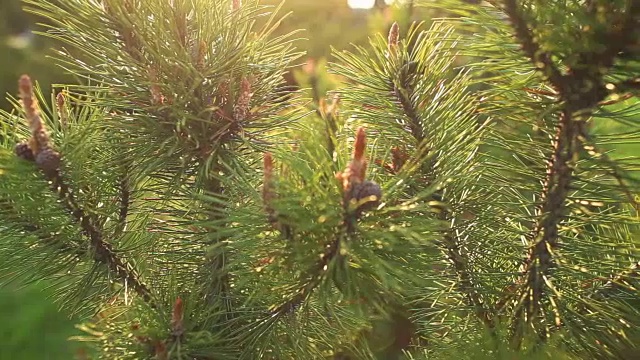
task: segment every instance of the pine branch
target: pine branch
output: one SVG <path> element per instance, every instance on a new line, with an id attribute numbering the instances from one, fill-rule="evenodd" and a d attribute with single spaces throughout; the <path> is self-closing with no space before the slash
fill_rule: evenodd
<path id="1" fill-rule="evenodd" d="M 475 287 L 468 263 L 468 255 L 463 253 L 461 248 L 455 237 L 448 232 L 444 237 L 443 243 L 445 247 L 448 258 L 452 263 L 459 281 L 457 287 L 461 294 L 466 297 L 468 305 L 472 306 L 476 315 L 488 329 L 493 329 L 495 325 L 491 314 L 487 309 L 480 295 Z"/>
<path id="2" fill-rule="evenodd" d="M 28 219 L 20 217 L 19 219 L 11 218 L 12 223 L 14 220 L 24 232 L 28 234 L 32 234 L 38 238 L 40 243 L 55 247 L 61 251 L 70 254 L 72 254 L 78 258 L 82 258 L 87 255 L 85 249 L 79 249 L 65 242 L 61 241 L 52 233 L 46 231 L 32 221 Z M 10 214 L 16 214 L 18 213 L 13 207 L 10 201 L 2 200 L 0 203 L 0 209 L 3 210 L 3 215 Z"/>
<path id="3" fill-rule="evenodd" d="M 113 249 L 112 245 L 104 241 L 102 231 L 96 226 L 97 221 L 96 217 L 86 213 L 78 204 L 73 193 L 60 172 L 61 158 L 60 154 L 51 148 L 52 144 L 39 111 L 37 98 L 35 96 L 31 80 L 27 75 L 23 75 L 19 82 L 20 97 L 22 101 L 26 119 L 31 131 L 31 137 L 27 147 L 33 152 L 35 162 L 51 185 L 51 189 L 59 198 L 61 203 L 80 226 L 90 241 L 90 245 L 93 251 L 95 261 L 106 266 L 118 280 L 122 281 L 125 287 L 131 287 L 147 302 L 152 302 L 152 293 L 140 279 L 133 266 L 121 259 Z M 17 149 L 24 147 L 21 143 L 16 149 L 17 154 L 27 160 L 32 160 L 22 155 Z"/>
<path id="4" fill-rule="evenodd" d="M 352 158 L 345 170 L 336 174 L 336 178 L 342 186 L 343 197 L 342 201 L 343 217 L 340 227 L 334 239 L 326 247 L 323 254 L 313 267 L 300 277 L 300 291 L 286 302 L 275 309 L 273 314 L 285 314 L 298 308 L 312 293 L 320 284 L 330 262 L 334 260 L 340 261 L 344 259 L 339 250 L 343 241 L 347 241 L 356 230 L 357 221 L 362 212 L 376 206 L 380 201 L 382 194 L 379 185 L 365 179 L 367 164 L 365 156 L 366 142 L 366 136 L 363 128 L 358 128 L 353 148 Z M 265 168 L 265 186 L 263 196 L 267 213 L 274 214 L 270 203 L 276 194 L 273 188 L 273 163 L 270 154 L 265 154 L 264 162 Z"/>
<path id="5" fill-rule="evenodd" d="M 126 229 L 127 223 L 127 219 L 131 200 L 130 197 L 131 194 L 129 180 L 126 171 L 122 176 L 119 183 L 120 203 L 118 217 L 118 223 L 115 231 L 114 232 L 114 237 L 118 237 Z"/>
<path id="6" fill-rule="evenodd" d="M 574 171 L 574 165 L 571 163 L 577 154 L 577 127 L 571 113 L 565 109 L 561 116 L 559 128 L 554 143 L 554 151 L 547 170 L 547 177 L 541 195 L 541 204 L 535 214 L 540 218 L 529 236 L 530 242 L 533 246 L 530 250 L 525 264 L 522 281 L 526 285 L 521 298 L 521 303 L 515 313 L 516 321 L 514 325 L 516 329 L 520 328 L 520 321 L 525 310 L 528 321 L 538 316 L 546 283 L 545 278 L 550 270 L 554 265 L 553 252 L 558 246 L 558 228 L 565 215 L 565 203 Z M 543 330 L 541 337 L 547 337 Z"/>
<path id="7" fill-rule="evenodd" d="M 453 265 L 458 281 L 457 288 L 466 299 L 467 304 L 473 308 L 476 316 L 491 330 L 495 325 L 489 312 L 480 295 L 475 287 L 472 272 L 468 265 L 468 255 L 463 252 L 458 240 L 451 229 L 444 234 L 442 244 L 444 248 L 446 255 Z M 409 129 L 419 148 L 424 146 L 424 141 L 429 135 L 425 133 L 419 115 L 419 110 L 414 104 L 412 100 L 414 96 L 414 80 L 419 79 L 418 62 L 407 62 L 400 68 L 398 82 L 393 89 L 393 93 L 397 98 L 405 115 L 409 118 Z M 398 46 L 398 27 L 395 22 L 389 31 L 388 44 L 389 53 L 394 54 Z M 449 220 L 450 215 L 448 211 L 444 210 L 439 213 L 439 218 L 445 221 Z M 441 193 L 436 193 L 434 197 L 441 198 Z M 421 167 L 431 169 L 431 165 Z M 425 175 L 430 176 L 425 170 Z"/>
<path id="8" fill-rule="evenodd" d="M 412 135 L 416 140 L 418 144 L 422 144 L 427 134 L 423 134 L 423 129 L 420 123 L 420 119 L 418 116 L 417 111 L 414 107 L 411 100 L 413 93 L 411 86 L 411 78 L 417 75 L 412 72 L 415 71 L 415 63 L 412 70 L 410 64 L 405 64 L 403 67 L 405 71 L 401 71 L 401 76 L 399 80 L 399 85 L 394 86 L 393 91 L 409 121 L 409 128 Z"/>
<path id="9" fill-rule="evenodd" d="M 295 310 L 308 299 L 313 292 L 320 284 L 327 269 L 328 264 L 335 259 L 340 260 L 339 252 L 341 241 L 343 241 L 343 235 L 339 234 L 329 245 L 327 245 L 323 254 L 313 267 L 300 277 L 300 286 L 301 290 L 284 303 L 277 307 L 272 312 L 273 315 L 282 315 L 290 313 Z"/>
<path id="10" fill-rule="evenodd" d="M 594 292 L 593 297 L 602 299 L 603 298 L 607 298 L 613 296 L 617 292 L 625 289 L 627 285 L 627 289 L 631 281 L 636 281 L 640 279 L 640 261 L 638 261 L 630 268 L 614 276 L 601 287 Z"/>
<path id="11" fill-rule="evenodd" d="M 545 286 L 552 286 L 548 281 L 550 271 L 555 265 L 552 252 L 558 247 L 559 227 L 566 215 L 566 202 L 575 167 L 575 162 L 579 157 L 580 139 L 583 135 L 582 126 L 592 109 L 605 97 L 607 92 L 603 82 L 603 70 L 612 66 L 616 55 L 626 47 L 632 40 L 628 33 L 632 33 L 632 28 L 637 22 L 637 13 L 640 7 L 636 1 L 627 12 L 621 26 L 615 26 L 602 34 L 598 33 L 592 34 L 594 40 L 600 41 L 606 47 L 600 52 L 579 52 L 577 65 L 570 69 L 569 73 L 563 76 L 551 62 L 550 55 L 544 53 L 535 42 L 528 28 L 534 26 L 524 20 L 518 12 L 516 0 L 506 0 L 505 9 L 510 19 L 523 50 L 557 90 L 563 103 L 556 135 L 553 144 L 553 150 L 547 169 L 547 175 L 540 197 L 541 202 L 535 213 L 539 219 L 528 237 L 532 246 L 523 267 L 524 271 L 520 281 L 524 286 L 517 297 L 519 301 L 514 316 L 515 320 L 513 324 L 514 334 L 521 330 L 523 317 L 529 323 L 541 314 Z M 547 338 L 546 329 L 540 329 L 539 337 L 543 341 Z M 519 347 L 520 340 L 516 340 L 516 347 Z"/>
<path id="12" fill-rule="evenodd" d="M 114 275 L 118 279 L 123 282 L 125 287 L 130 287 L 147 302 L 152 303 L 153 299 L 152 294 L 148 287 L 142 282 L 134 267 L 125 260 L 119 257 L 112 245 L 104 240 L 102 232 L 96 228 L 82 208 L 78 205 L 72 192 L 65 182 L 60 174 L 56 173 L 50 180 L 52 184 L 51 188 L 58 196 L 63 205 L 80 225 L 83 231 L 90 238 L 90 244 L 94 254 L 94 260 L 105 265 Z"/>
<path id="13" fill-rule="evenodd" d="M 504 0 L 504 10 L 508 16 L 515 31 L 515 34 L 521 45 L 522 49 L 529 58 L 535 67 L 540 70 L 559 91 L 565 87 L 563 76 L 553 62 L 550 55 L 542 50 L 539 44 L 534 40 L 534 36 L 529 28 L 534 28 L 534 24 L 524 18 L 520 12 L 517 0 Z"/>
<path id="14" fill-rule="evenodd" d="M 230 311 L 230 280 L 227 271 L 227 260 L 224 250 L 209 257 L 208 256 L 202 266 L 202 281 L 206 284 L 203 288 L 204 293 L 203 296 L 208 302 L 213 303 L 222 300 L 226 306 L 229 313 Z M 208 195 L 213 196 L 221 195 L 223 191 L 223 187 L 220 181 L 215 178 L 205 180 L 204 188 Z M 208 207 L 212 219 L 222 220 L 222 209 L 213 204 Z M 216 228 L 210 228 L 209 232 L 215 232 Z"/>

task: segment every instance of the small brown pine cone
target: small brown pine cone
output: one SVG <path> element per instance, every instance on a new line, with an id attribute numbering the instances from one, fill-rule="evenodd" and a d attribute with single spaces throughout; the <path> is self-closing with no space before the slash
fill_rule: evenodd
<path id="1" fill-rule="evenodd" d="M 28 161 L 35 161 L 35 157 L 33 153 L 31 148 L 29 147 L 28 143 L 23 142 L 16 145 L 14 149 L 16 155 L 21 158 Z"/>
<path id="2" fill-rule="evenodd" d="M 359 212 L 372 210 L 376 208 L 380 203 L 382 195 L 382 191 L 380 186 L 376 183 L 368 180 L 356 185 L 355 185 L 352 191 L 352 198 L 361 203 L 357 210 Z"/>
<path id="3" fill-rule="evenodd" d="M 55 175 L 60 165 L 61 161 L 61 157 L 59 153 L 54 150 L 50 148 L 46 148 L 39 153 L 36 157 L 36 163 L 41 170 L 47 175 L 50 176 Z"/>

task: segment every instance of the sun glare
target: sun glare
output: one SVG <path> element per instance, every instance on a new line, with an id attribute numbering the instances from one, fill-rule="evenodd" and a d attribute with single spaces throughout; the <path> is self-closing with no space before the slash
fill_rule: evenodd
<path id="1" fill-rule="evenodd" d="M 375 3 L 375 0 L 348 0 L 348 4 L 350 8 L 357 9 L 369 9 L 373 7 Z"/>

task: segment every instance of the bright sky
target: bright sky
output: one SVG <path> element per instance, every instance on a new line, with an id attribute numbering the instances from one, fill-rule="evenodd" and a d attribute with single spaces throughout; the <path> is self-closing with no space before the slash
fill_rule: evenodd
<path id="1" fill-rule="evenodd" d="M 348 4 L 351 8 L 358 9 L 365 9 L 372 8 L 374 4 L 375 0 L 348 0 Z"/>

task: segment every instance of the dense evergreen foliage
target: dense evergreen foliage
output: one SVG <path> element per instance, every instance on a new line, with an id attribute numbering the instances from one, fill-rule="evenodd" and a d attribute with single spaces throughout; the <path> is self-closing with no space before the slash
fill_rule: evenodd
<path id="1" fill-rule="evenodd" d="M 638 90 L 640 86 L 640 2 L 633 0 L 473 1 L 409 2 L 430 13 L 450 16 L 425 23 L 392 24 L 386 36 L 373 36 L 368 44 L 334 52 L 328 70 L 342 81 L 327 95 L 315 85 L 310 97 L 285 86 L 284 76 L 301 59 L 296 32 L 281 33 L 281 9 L 250 0 L 68 0 L 61 2 L 26 0 L 27 11 L 47 19 L 45 35 L 63 44 L 55 62 L 78 79 L 48 94 L 41 91 L 27 74 L 19 78 L 13 111 L 0 111 L 0 253 L 1 283 L 49 281 L 55 302 L 80 320 L 89 356 L 108 359 L 397 359 L 496 358 L 633 359 L 640 356 L 638 205 L 640 159 L 624 152 L 640 141 Z M 311 64 L 302 73 L 314 74 Z"/>

